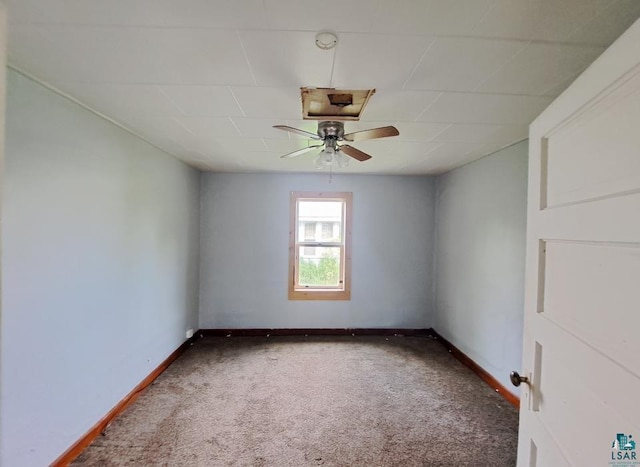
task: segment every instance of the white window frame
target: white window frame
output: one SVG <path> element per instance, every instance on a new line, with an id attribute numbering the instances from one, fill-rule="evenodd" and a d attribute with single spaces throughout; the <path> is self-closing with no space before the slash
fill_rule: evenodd
<path id="1" fill-rule="evenodd" d="M 289 300 L 350 300 L 351 296 L 351 237 L 352 193 L 348 192 L 290 192 L 290 199 L 289 259 Z M 320 241 L 305 241 L 297 232 L 299 224 L 298 217 L 298 205 L 301 200 L 339 201 L 343 203 L 343 234 L 340 242 Z M 300 285 L 298 279 L 299 248 L 304 247 L 340 247 L 340 263 L 341 267 L 340 276 L 341 283 L 338 287 L 326 286 L 308 286 Z"/>

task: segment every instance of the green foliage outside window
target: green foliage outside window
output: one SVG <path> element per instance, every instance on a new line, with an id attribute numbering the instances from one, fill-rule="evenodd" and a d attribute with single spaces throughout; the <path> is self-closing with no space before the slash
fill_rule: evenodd
<path id="1" fill-rule="evenodd" d="M 339 279 L 340 271 L 339 258 L 326 254 L 317 262 L 309 259 L 301 258 L 299 265 L 299 282 L 301 285 L 324 286 L 335 286 L 339 285 Z"/>

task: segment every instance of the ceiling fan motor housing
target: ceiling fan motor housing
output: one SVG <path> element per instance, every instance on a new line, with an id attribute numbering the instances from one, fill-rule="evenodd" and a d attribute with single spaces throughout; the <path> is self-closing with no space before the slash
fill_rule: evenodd
<path id="1" fill-rule="evenodd" d="M 318 135 L 323 139 L 343 140 L 344 132 L 344 126 L 342 122 L 336 121 L 322 121 L 318 123 Z"/>

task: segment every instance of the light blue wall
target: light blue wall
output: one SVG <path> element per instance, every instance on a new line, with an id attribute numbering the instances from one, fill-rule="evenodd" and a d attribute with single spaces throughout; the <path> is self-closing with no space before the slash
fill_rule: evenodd
<path id="1" fill-rule="evenodd" d="M 508 388 L 513 389 L 508 378 L 510 370 L 520 370 L 522 349 L 527 179 L 527 142 L 525 141 L 438 177 L 437 184 L 436 282 L 435 330 L 475 361 Z"/>
<path id="2" fill-rule="evenodd" d="M 336 175 L 330 182 L 328 173 L 317 174 L 202 174 L 202 198 L 200 328 L 423 328 L 432 326 L 433 245 L 434 223 L 434 177 L 420 177 Z M 288 259 L 289 196 L 290 191 L 349 191 L 353 193 L 352 299 L 348 301 L 289 301 L 287 295 Z"/>
<path id="3" fill-rule="evenodd" d="M 91 427 L 185 340 L 185 330 L 197 327 L 199 204 L 199 173 L 89 111 L 14 72 L 9 72 L 8 89 L 6 171 L 3 199 L 3 309 L 1 343 L 0 463 L 4 466 L 47 466 Z"/>

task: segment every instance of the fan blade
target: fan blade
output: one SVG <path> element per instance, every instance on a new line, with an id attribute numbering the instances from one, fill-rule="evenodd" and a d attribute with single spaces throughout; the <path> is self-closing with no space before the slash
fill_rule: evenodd
<path id="1" fill-rule="evenodd" d="M 378 128 L 360 131 L 346 134 L 342 137 L 346 141 L 355 142 L 365 140 L 372 139 L 395 136 L 399 136 L 399 131 L 395 127 L 391 126 L 387 126 Z"/>
<path id="2" fill-rule="evenodd" d="M 340 151 L 349 156 L 359 161 L 365 161 L 372 158 L 372 156 L 357 149 L 351 146 L 347 145 L 343 145 L 339 147 Z"/>
<path id="3" fill-rule="evenodd" d="M 315 134 L 299 129 L 284 125 L 276 125 L 272 127 L 278 129 L 285 131 L 298 134 L 312 139 L 322 139 L 316 134 Z"/>
<path id="4" fill-rule="evenodd" d="M 324 146 L 321 144 L 317 145 L 315 145 L 303 148 L 287 154 L 286 154 L 280 157 L 282 158 L 291 158 L 296 157 L 314 149 Z"/>

